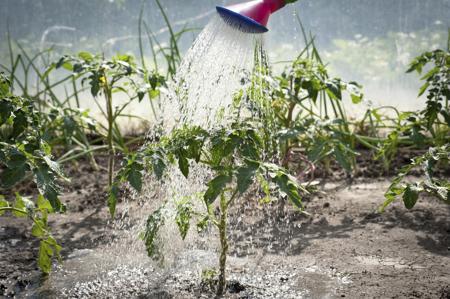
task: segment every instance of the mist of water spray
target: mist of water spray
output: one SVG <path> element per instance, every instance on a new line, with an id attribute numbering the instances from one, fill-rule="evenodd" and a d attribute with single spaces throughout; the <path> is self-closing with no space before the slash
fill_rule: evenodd
<path id="1" fill-rule="evenodd" d="M 225 123 L 230 120 L 230 110 L 234 94 L 245 87 L 248 82 L 249 74 L 253 65 L 253 56 L 255 44 L 262 36 L 242 32 L 216 16 L 200 34 L 186 55 L 170 88 L 171 92 L 168 98 L 163 103 L 160 115 L 164 118 L 165 127 L 168 131 L 181 124 L 197 125 L 207 128 L 218 123 Z"/>

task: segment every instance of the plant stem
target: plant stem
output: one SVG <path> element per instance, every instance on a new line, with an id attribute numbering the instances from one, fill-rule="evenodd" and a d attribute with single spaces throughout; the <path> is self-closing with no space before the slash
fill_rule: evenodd
<path id="1" fill-rule="evenodd" d="M 8 212 L 7 211 L 19 213 L 25 215 L 27 215 L 27 213 L 22 210 L 16 208 L 10 207 L 2 207 L 1 209 L 0 207 L 0 212 L 6 212 L 4 211 Z M 33 220 L 34 222 L 34 219 Z"/>
<path id="2" fill-rule="evenodd" d="M 107 109 L 108 127 L 107 139 L 108 151 L 108 186 L 110 189 L 113 183 L 114 159 L 115 153 L 113 143 L 113 131 L 114 119 L 112 103 L 112 94 L 111 89 L 108 85 L 108 82 L 105 76 L 104 92 L 105 96 Z"/>
<path id="3" fill-rule="evenodd" d="M 221 249 L 221 252 L 219 260 L 219 278 L 217 291 L 216 295 L 219 299 L 224 293 L 226 285 L 226 262 L 228 249 L 227 234 L 226 229 L 227 231 L 227 214 L 228 204 L 224 193 L 223 191 L 221 195 L 220 206 L 220 212 L 219 229 Z"/>

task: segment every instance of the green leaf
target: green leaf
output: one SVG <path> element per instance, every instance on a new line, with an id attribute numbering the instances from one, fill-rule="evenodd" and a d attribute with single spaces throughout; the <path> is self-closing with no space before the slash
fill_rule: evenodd
<path id="1" fill-rule="evenodd" d="M 424 85 L 423 84 L 419 90 L 418 98 L 419 97 L 423 95 L 430 85 L 429 81 L 428 83 L 427 81 Z"/>
<path id="2" fill-rule="evenodd" d="M 188 202 L 182 202 L 177 205 L 177 213 L 175 219 L 177 225 L 179 229 L 180 234 L 183 240 L 185 239 L 190 226 L 190 222 L 192 214 L 192 204 Z"/>
<path id="3" fill-rule="evenodd" d="M 58 197 L 59 192 L 59 188 L 56 184 L 56 179 L 48 165 L 44 164 L 46 165 L 41 165 L 34 170 L 36 184 L 37 184 L 39 191 L 43 196 L 49 200 L 55 212 L 64 212 L 65 208 L 60 201 Z"/>
<path id="4" fill-rule="evenodd" d="M 60 252 L 62 248 L 61 247 L 56 241 L 53 237 L 49 236 L 46 240 L 41 240 L 40 245 L 38 259 L 38 264 L 40 268 L 45 274 L 49 274 L 51 271 L 52 262 L 52 258 L 55 257 L 59 259 L 60 261 Z"/>
<path id="5" fill-rule="evenodd" d="M 41 78 L 42 81 L 43 79 L 48 77 L 51 71 L 55 69 L 56 65 L 57 64 L 52 63 L 51 65 L 47 67 L 43 74 Z"/>
<path id="6" fill-rule="evenodd" d="M 351 164 L 348 159 L 349 159 L 348 152 L 346 154 L 344 151 L 345 149 L 343 145 L 339 143 L 334 147 L 333 152 L 337 162 L 338 162 L 341 167 L 342 167 L 349 173 L 351 172 L 352 168 Z"/>
<path id="7" fill-rule="evenodd" d="M 160 90 L 156 89 L 157 90 L 151 90 L 149 91 L 150 99 L 154 99 L 160 96 Z"/>
<path id="8" fill-rule="evenodd" d="M 42 272 L 46 273 L 44 274 L 49 274 L 51 271 L 52 262 L 51 259 L 52 258 L 54 253 L 50 245 L 44 240 L 43 239 L 40 243 L 39 253 L 38 258 L 38 264 Z"/>
<path id="9" fill-rule="evenodd" d="M 197 224 L 197 232 L 199 232 L 199 233 L 205 230 L 208 226 L 210 219 L 208 214 L 207 216 L 203 217 Z"/>
<path id="10" fill-rule="evenodd" d="M 419 190 L 418 188 L 413 186 L 413 185 L 408 184 L 404 191 L 403 197 L 403 201 L 406 208 L 408 209 L 412 209 L 415 205 L 418 199 L 419 195 Z"/>
<path id="11" fill-rule="evenodd" d="M 312 148 L 308 153 L 308 159 L 313 162 L 319 161 L 318 160 L 326 148 L 326 141 L 318 141 L 314 143 Z"/>
<path id="12" fill-rule="evenodd" d="M 280 190 L 286 194 L 290 200 L 297 208 L 302 209 L 303 209 L 302 199 L 301 198 L 298 192 L 301 188 L 295 183 L 293 179 L 290 178 L 287 174 L 280 172 L 278 172 L 275 177 L 274 180 Z"/>
<path id="13" fill-rule="evenodd" d="M 53 247 L 55 256 L 56 257 L 59 259 L 60 259 L 60 252 L 62 248 L 52 236 L 49 236 L 47 239 L 47 243 L 51 246 Z"/>
<path id="14" fill-rule="evenodd" d="M 146 91 L 145 89 L 141 89 L 137 90 L 138 101 L 141 102 L 145 96 L 147 92 Z"/>
<path id="15" fill-rule="evenodd" d="M 29 213 L 33 211 L 34 205 L 30 200 L 21 196 L 20 194 L 16 193 L 16 202 L 15 200 L 14 206 L 15 210 L 13 212 L 14 216 L 18 217 L 19 218 L 26 217 Z"/>
<path id="16" fill-rule="evenodd" d="M 62 56 L 55 65 L 56 70 L 57 69 L 61 67 L 67 60 L 68 57 L 66 56 Z"/>
<path id="17" fill-rule="evenodd" d="M 58 163 L 50 159 L 50 157 L 46 156 L 44 156 L 43 159 L 52 171 L 56 173 L 56 174 L 62 178 L 65 178 L 65 176 L 60 167 Z"/>
<path id="18" fill-rule="evenodd" d="M 64 116 L 63 119 L 63 125 L 64 133 L 66 134 L 65 138 L 69 139 L 72 138 L 73 134 L 77 127 L 77 123 L 73 116 Z"/>
<path id="19" fill-rule="evenodd" d="M 379 209 L 380 212 L 384 212 L 386 208 L 387 207 L 395 201 L 397 195 L 389 189 L 384 195 L 384 196 L 386 199 L 383 203 L 381 207 Z"/>
<path id="20" fill-rule="evenodd" d="M 0 73 L 0 95 L 1 97 L 5 97 L 9 94 L 10 88 L 11 83 L 9 79 L 4 73 Z"/>
<path id="21" fill-rule="evenodd" d="M 35 220 L 35 222 L 32 228 L 32 235 L 38 238 L 40 238 L 44 236 L 45 234 L 45 230 L 42 228 L 46 226 L 45 225 L 42 221 L 38 220 Z"/>
<path id="22" fill-rule="evenodd" d="M 63 63 L 62 66 L 62 67 L 68 71 L 73 72 L 74 70 L 74 66 L 69 62 L 67 61 Z"/>
<path id="23" fill-rule="evenodd" d="M 305 132 L 304 128 L 293 128 L 291 129 L 287 129 L 279 131 L 276 135 L 280 142 L 284 142 L 290 140 L 297 140 L 300 134 Z"/>
<path id="24" fill-rule="evenodd" d="M 16 111 L 15 114 L 14 122 L 13 127 L 13 136 L 16 137 L 17 137 L 24 132 L 29 125 L 28 120 L 28 118 L 25 112 L 23 111 Z"/>
<path id="25" fill-rule="evenodd" d="M 141 169 L 142 171 L 142 167 L 140 164 L 134 163 L 135 167 L 132 167 L 129 173 L 128 174 L 127 179 L 130 184 L 133 188 L 139 192 L 142 190 L 142 174 Z"/>
<path id="26" fill-rule="evenodd" d="M 159 249 L 156 243 L 158 234 L 160 227 L 164 225 L 165 220 L 164 211 L 165 206 L 162 206 L 153 213 L 148 217 L 146 227 L 144 233 L 140 235 L 145 244 L 147 251 L 148 257 L 158 258 L 160 254 Z"/>
<path id="27" fill-rule="evenodd" d="M 12 168 L 13 169 L 9 168 L 3 170 L 1 175 L 0 178 L 2 187 L 7 189 L 10 188 L 16 184 L 24 179 L 27 170 L 27 166 L 26 164 L 22 164 L 22 165 Z"/>
<path id="28" fill-rule="evenodd" d="M 362 100 L 363 96 L 362 95 L 352 94 L 354 93 L 350 94 L 351 98 L 353 104 L 359 104 Z"/>
<path id="29" fill-rule="evenodd" d="M 181 154 L 178 158 L 178 160 L 179 168 L 183 175 L 187 178 L 188 178 L 189 172 L 189 163 L 187 159 L 183 156 Z"/>
<path id="30" fill-rule="evenodd" d="M 162 151 L 158 151 L 151 155 L 151 162 L 153 171 L 158 179 L 160 180 L 163 176 L 166 169 L 166 164 L 163 157 L 164 153 L 160 152 Z"/>
<path id="31" fill-rule="evenodd" d="M 217 176 L 209 182 L 207 184 L 208 188 L 205 193 L 204 196 L 204 200 L 205 202 L 208 206 L 212 204 L 224 189 L 228 183 L 230 183 L 232 179 L 232 177 L 228 175 L 222 174 Z"/>
<path id="32" fill-rule="evenodd" d="M 101 89 L 101 81 L 100 79 L 101 77 L 103 81 L 104 79 L 104 78 L 102 74 L 98 72 L 94 72 L 89 78 L 90 79 L 89 83 L 91 87 L 91 92 L 92 96 L 97 97 Z"/>
<path id="33" fill-rule="evenodd" d="M 326 84 L 327 88 L 326 91 L 330 98 L 337 100 L 341 100 L 342 98 L 342 93 L 339 81 L 333 81 L 331 82 L 327 82 Z"/>
<path id="34" fill-rule="evenodd" d="M 50 202 L 46 199 L 45 199 L 43 195 L 39 194 L 37 200 L 37 205 L 40 210 L 46 210 L 47 212 L 51 213 L 53 212 L 53 208 Z"/>
<path id="35" fill-rule="evenodd" d="M 79 57 L 87 62 L 91 62 L 93 59 L 94 58 L 92 54 L 88 52 L 83 51 L 78 53 L 78 57 Z"/>
<path id="36" fill-rule="evenodd" d="M 438 68 L 437 66 L 432 69 L 426 74 L 420 79 L 422 80 L 427 80 L 439 72 L 439 66 Z"/>
<path id="37" fill-rule="evenodd" d="M 259 167 L 259 163 L 250 162 L 246 165 L 238 168 L 236 177 L 237 179 L 237 188 L 238 190 L 241 194 L 245 192 L 253 182 L 257 171 Z"/>
<path id="38" fill-rule="evenodd" d="M 10 103 L 6 101 L 0 101 L 0 125 L 2 125 L 7 122 L 11 115 L 12 109 L 12 107 Z"/>

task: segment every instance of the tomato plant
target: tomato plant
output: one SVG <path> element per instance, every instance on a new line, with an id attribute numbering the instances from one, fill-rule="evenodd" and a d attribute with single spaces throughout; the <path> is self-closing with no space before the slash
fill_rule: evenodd
<path id="1" fill-rule="evenodd" d="M 108 151 L 108 187 L 112 186 L 114 174 L 114 157 L 117 150 L 127 153 L 127 144 L 124 139 L 120 130 L 117 120 L 124 115 L 123 111 L 135 100 L 141 101 L 147 93 L 152 98 L 159 95 L 159 91 L 165 83 L 163 79 L 157 73 L 146 74 L 148 82 L 146 84 L 141 80 L 137 80 L 145 73 L 141 69 L 137 67 L 132 56 L 126 55 L 118 55 L 110 60 L 106 60 L 99 56 L 95 56 L 87 52 L 81 52 L 76 56 L 64 56 L 52 67 L 59 68 L 64 68 L 72 72 L 82 79 L 82 83 L 87 81 L 90 86 L 90 91 L 96 103 L 102 112 L 107 122 L 106 127 L 103 127 L 106 132 L 105 141 Z M 125 103 L 119 106 L 114 106 L 113 101 L 113 94 L 118 92 L 125 94 L 128 99 Z M 105 103 L 104 107 L 97 101 L 101 95 Z"/>
<path id="2" fill-rule="evenodd" d="M 312 40 L 305 39 L 306 47 L 291 64 L 279 77 L 271 74 L 269 64 L 265 61 L 259 61 L 254 63 L 261 68 L 254 74 L 257 78 L 253 80 L 250 90 L 265 90 L 265 103 L 270 103 L 269 114 L 273 115 L 275 126 L 276 134 L 271 134 L 270 138 L 275 139 L 280 147 L 283 165 L 287 167 L 291 150 L 299 147 L 305 155 L 305 159 L 314 164 L 324 163 L 328 171 L 331 159 L 337 161 L 339 165 L 349 173 L 355 168 L 356 145 L 360 138 L 355 135 L 352 129 L 352 125 L 347 116 L 343 104 L 343 100 L 346 95 L 356 104 L 360 103 L 364 96 L 359 85 L 355 82 L 345 82 L 338 78 L 330 78 L 326 67 L 323 63 Z M 255 91 L 248 91 L 249 96 L 255 95 Z"/>
<path id="3" fill-rule="evenodd" d="M 189 177 L 191 163 L 204 165 L 211 174 L 211 179 L 205 183 L 206 187 L 201 197 L 205 207 L 204 211 L 195 211 L 192 201 L 196 196 L 190 197 L 178 202 L 176 215 L 173 220 L 177 223 L 183 240 L 190 227 L 191 218 L 197 218 L 197 228 L 203 229 L 210 224 L 217 228 L 219 234 L 221 251 L 219 259 L 219 282 L 216 294 L 221 295 L 224 291 L 226 280 L 226 257 L 228 250 L 227 232 L 228 210 L 235 202 L 237 198 L 243 194 L 255 183 L 269 195 L 274 192 L 284 195 L 299 209 L 303 209 L 300 193 L 306 191 L 300 184 L 282 168 L 272 163 L 264 162 L 262 135 L 262 128 L 248 122 L 238 122 L 228 127 L 221 127 L 206 131 L 199 127 L 185 127 L 175 130 L 168 136 L 163 137 L 159 143 L 150 143 L 137 153 L 130 156 L 119 173 L 110 195 L 110 211 L 114 216 L 119 184 L 128 181 L 136 190 L 140 191 L 142 187 L 142 170 L 154 173 L 157 178 L 163 179 L 168 165 L 178 164 L 179 169 L 185 177 Z M 156 242 L 157 231 L 168 218 L 162 206 L 148 217 L 146 229 L 142 236 L 149 255 L 156 256 L 160 254 Z M 217 216 L 214 212 L 216 205 L 220 212 Z"/>
<path id="4" fill-rule="evenodd" d="M 404 166 L 398 175 L 394 178 L 385 195 L 386 200 L 381 208 L 382 211 L 399 197 L 401 197 L 406 208 L 411 209 L 414 207 L 418 200 L 421 193 L 426 193 L 436 197 L 446 203 L 450 205 L 450 183 L 448 180 L 435 178 L 434 173 L 435 168 L 441 164 L 448 164 L 450 160 L 450 144 L 436 148 L 430 148 L 428 152 L 423 155 L 414 158 L 409 165 Z M 405 181 L 406 178 L 415 167 L 421 167 L 425 175 L 425 179 L 412 182 Z"/>
<path id="5" fill-rule="evenodd" d="M 59 258 L 59 252 L 61 248 L 51 234 L 47 222 L 48 213 L 65 212 L 65 207 L 59 199 L 60 188 L 58 183 L 59 179 L 66 179 L 58 164 L 52 159 L 51 148 L 42 128 L 42 115 L 35 112 L 32 100 L 12 95 L 9 78 L 0 73 L 0 165 L 1 169 L 0 180 L 2 190 L 10 188 L 29 177 L 33 178 L 37 186 L 39 194 L 35 203 L 29 199 L 16 193 L 15 202 L 7 201 L 4 196 L 0 196 L 0 215 L 4 215 L 7 211 L 17 217 L 27 217 L 33 222 L 32 235 L 40 239 L 40 244 L 38 264 L 44 273 L 49 273 L 51 269 L 51 261 L 53 257 Z"/>
<path id="6" fill-rule="evenodd" d="M 427 91 L 426 100 L 426 107 L 419 111 L 398 113 L 397 119 L 393 130 L 388 135 L 386 139 L 382 142 L 377 155 L 387 161 L 386 168 L 388 168 L 391 161 L 397 152 L 398 147 L 405 145 L 412 145 L 418 148 L 426 148 L 432 146 L 436 147 L 443 146 L 450 141 L 450 108 L 449 104 L 450 92 L 450 50 L 434 50 L 436 51 L 426 52 L 414 59 L 411 63 L 407 73 L 416 71 L 420 75 L 424 69 L 429 69 L 426 74 L 420 78 L 424 82 L 419 91 L 419 96 L 424 95 Z M 377 114 L 376 118 L 381 118 Z"/>
<path id="7" fill-rule="evenodd" d="M 408 72 L 416 71 L 420 74 L 429 63 L 433 64 L 431 68 L 421 79 L 425 81 L 419 92 L 419 97 L 428 91 L 426 105 L 420 112 L 408 114 L 409 125 L 389 134 L 390 139 L 394 141 L 399 138 L 400 132 L 408 134 L 415 144 L 424 145 L 428 134 L 431 138 L 432 147 L 423 155 L 414 158 L 409 165 L 404 166 L 398 175 L 393 181 L 385 195 L 386 199 L 382 207 L 383 210 L 398 197 L 401 196 L 407 209 L 413 209 L 421 193 L 428 193 L 450 204 L 450 185 L 449 180 L 434 178 L 434 168 L 448 164 L 450 157 L 450 146 L 449 142 L 450 132 L 450 112 L 449 108 L 450 90 L 450 49 L 446 51 L 438 50 L 424 53 L 413 60 Z M 425 175 L 425 179 L 413 183 L 405 181 L 406 176 L 416 167 L 421 167 Z"/>

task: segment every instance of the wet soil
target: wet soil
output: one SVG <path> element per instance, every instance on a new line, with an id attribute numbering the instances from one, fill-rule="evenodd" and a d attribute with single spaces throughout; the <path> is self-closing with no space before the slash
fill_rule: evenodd
<path id="1" fill-rule="evenodd" d="M 355 178 L 351 181 L 335 177 L 331 179 L 322 179 L 318 193 L 307 199 L 306 206 L 309 215 L 301 214 L 282 201 L 268 205 L 241 203 L 232 212 L 229 276 L 230 282 L 226 298 L 450 298 L 450 206 L 431 198 L 422 198 L 413 210 L 407 211 L 400 202 L 393 204 L 383 213 L 377 212 L 389 183 L 389 178 Z M 72 180 L 71 187 L 66 187 L 62 200 L 69 206 L 66 214 L 52 216 L 50 223 L 55 236 L 63 246 L 63 258 L 69 265 L 74 254 L 82 250 L 98 250 L 115 238 L 105 206 L 106 194 L 104 188 L 106 180 L 106 170 L 95 171 L 88 163 L 81 162 L 66 169 Z M 87 282 L 88 289 L 75 285 L 67 291 L 56 296 L 43 293 L 36 298 L 164 298 L 212 298 L 214 294 L 189 271 L 159 277 L 158 288 L 146 282 L 155 280 L 155 268 L 141 266 L 142 268 L 120 269 L 107 277 L 113 280 L 118 273 L 127 278 L 120 284 L 104 284 L 112 287 L 102 289 L 102 280 Z M 0 217 L 0 298 L 22 298 L 40 283 L 46 280 L 39 272 L 36 265 L 37 244 L 30 232 L 30 224 L 24 219 Z"/>

